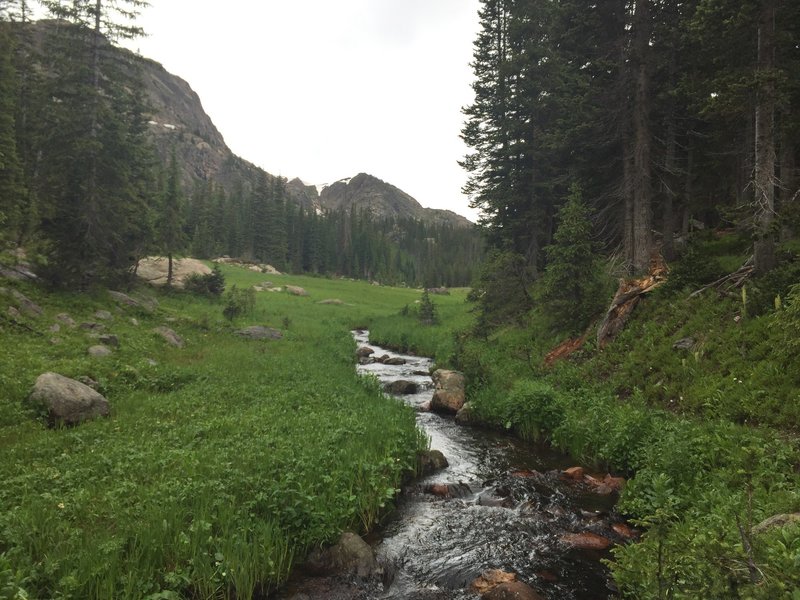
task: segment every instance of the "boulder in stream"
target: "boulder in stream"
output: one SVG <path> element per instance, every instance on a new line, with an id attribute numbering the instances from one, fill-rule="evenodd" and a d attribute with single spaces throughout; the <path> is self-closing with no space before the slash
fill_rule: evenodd
<path id="1" fill-rule="evenodd" d="M 414 394 L 418 392 L 419 385 L 413 381 L 403 380 L 396 380 L 385 384 L 384 389 L 387 393 L 398 395 Z"/>
<path id="2" fill-rule="evenodd" d="M 318 576 L 343 575 L 354 575 L 363 579 L 370 578 L 378 572 L 378 565 L 371 547 L 357 534 L 344 531 L 335 545 L 312 552 L 304 565 L 304 570 L 310 574 Z"/>
<path id="3" fill-rule="evenodd" d="M 612 544 L 611 540 L 603 536 L 590 532 L 582 532 L 580 533 L 569 533 L 563 534 L 560 538 L 561 542 L 574 548 L 589 550 L 604 550 L 610 547 Z"/>
<path id="4" fill-rule="evenodd" d="M 432 450 L 422 451 L 418 453 L 418 463 L 421 474 L 426 475 L 440 470 L 446 468 L 449 464 L 446 458 L 441 451 L 433 449 Z"/>
<path id="5" fill-rule="evenodd" d="M 501 584 L 494 588 L 490 591 L 482 595 L 482 600 L 543 600 L 543 597 L 540 595 L 528 585 L 520 581 L 515 581 Z"/>
<path id="6" fill-rule="evenodd" d="M 435 412 L 441 412 L 455 414 L 462 408 L 465 402 L 465 379 L 463 374 L 457 371 L 438 369 L 433 373 L 432 378 L 434 383 L 435 389 L 431 403 L 431 410 Z"/>

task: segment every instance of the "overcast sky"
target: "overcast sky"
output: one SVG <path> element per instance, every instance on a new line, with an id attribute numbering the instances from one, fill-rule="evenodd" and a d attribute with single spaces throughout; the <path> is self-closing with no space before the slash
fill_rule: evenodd
<path id="1" fill-rule="evenodd" d="M 154 0 L 138 20 L 149 36 L 133 42 L 132 48 L 186 80 L 199 95 L 206 110 L 234 152 L 270 172 L 314 184 L 325 184 L 366 171 L 408 192 L 424 206 L 450 209 L 474 220 L 477 216 L 460 190 L 467 177 L 457 163 L 467 151 L 459 137 L 463 121 L 461 108 L 472 101 L 471 73 L 472 44 L 477 33 L 479 0 L 225 0 Z"/>

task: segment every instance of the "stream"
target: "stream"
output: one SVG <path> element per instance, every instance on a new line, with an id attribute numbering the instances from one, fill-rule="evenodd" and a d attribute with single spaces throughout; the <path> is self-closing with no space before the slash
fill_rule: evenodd
<path id="1" fill-rule="evenodd" d="M 290 584 L 286 598 L 300 600 L 317 598 L 411 600 L 474 600 L 479 596 L 468 588 L 488 568 L 512 572 L 548 600 L 593 600 L 611 597 L 614 585 L 601 559 L 610 557 L 609 550 L 580 550 L 563 541 L 564 536 L 589 532 L 620 544 L 625 541 L 612 527 L 625 527 L 613 510 L 617 493 L 601 495 L 583 484 L 563 478 L 562 470 L 574 466 L 574 460 L 542 445 L 530 444 L 500 433 L 458 425 L 452 416 L 444 416 L 423 410 L 433 395 L 433 384 L 428 373 L 432 363 L 429 358 L 401 354 L 370 344 L 367 330 L 353 333 L 359 347 L 367 345 L 375 350 L 373 357 L 396 357 L 406 362 L 395 365 L 367 361 L 357 367 L 359 373 L 375 375 L 383 385 L 400 379 L 418 384 L 418 393 L 396 396 L 417 410 L 417 423 L 430 439 L 430 448 L 442 451 L 450 466 L 408 485 L 398 499 L 397 509 L 379 532 L 368 539 L 385 569 L 382 585 L 370 587 L 350 584 L 349 592 L 337 586 L 307 578 Z"/>

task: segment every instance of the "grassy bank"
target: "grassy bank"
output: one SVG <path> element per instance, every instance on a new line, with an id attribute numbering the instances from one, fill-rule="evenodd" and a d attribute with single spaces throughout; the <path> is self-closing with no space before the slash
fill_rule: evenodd
<path id="1" fill-rule="evenodd" d="M 800 386 L 796 334 L 800 298 L 783 299 L 779 309 L 764 310 L 756 317 L 741 298 L 720 298 L 714 291 L 688 301 L 686 290 L 674 286 L 650 295 L 638 308 L 624 332 L 604 350 L 598 351 L 590 340 L 580 353 L 548 370 L 542 366 L 544 356 L 560 339 L 542 314 L 532 313 L 524 325 L 496 329 L 486 337 L 457 333 L 467 318 L 468 306 L 461 306 L 462 316 L 440 323 L 439 336 L 451 341 L 439 358 L 468 375 L 468 398 L 477 416 L 485 423 L 527 439 L 544 440 L 582 460 L 630 477 L 618 507 L 647 530 L 639 543 L 616 548 L 611 568 L 623 597 L 650 599 L 800 598 L 800 524 L 761 528 L 757 525 L 775 514 L 800 512 L 800 454 L 796 438 Z M 375 323 L 376 334 L 396 343 L 403 328 L 396 316 Z M 430 332 L 418 329 L 405 334 L 407 343 L 431 351 Z M 692 338 L 689 349 L 673 348 L 675 341 Z"/>
<path id="2" fill-rule="evenodd" d="M 226 267 L 227 284 L 245 287 L 271 279 L 275 285 L 301 285 L 310 293 L 307 298 L 260 291 L 253 313 L 230 324 L 222 317 L 222 303 L 182 294 L 158 295 L 160 306 L 154 314 L 115 304 L 107 295 L 49 294 L 31 285 L 8 283 L 45 309 L 43 317 L 22 319 L 23 327 L 4 322 L 0 331 L 0 481 L 0 596 L 83 598 L 251 597 L 279 583 L 310 547 L 335 538 L 342 529 L 372 527 L 394 495 L 403 473 L 413 469 L 420 440 L 410 411 L 355 375 L 350 328 L 398 310 L 420 296 L 417 291 L 376 287 L 358 282 L 262 275 Z M 44 371 L 93 378 L 111 403 L 112 417 L 71 428 L 50 430 L 21 403 L 38 375 Z M 84 329 L 62 326 L 57 333 L 49 329 L 64 311 L 79 323 L 94 320 L 121 341 L 110 357 L 95 359 L 85 353 L 93 341 Z M 232 329 L 251 324 L 269 325 L 285 332 L 282 341 L 247 341 L 233 335 Z M 185 348 L 173 348 L 151 330 L 166 324 L 186 339 Z M 105 322 L 93 316 L 96 310 L 108 310 L 114 318 Z M 340 299 L 342 304 L 320 305 L 322 299 Z"/>

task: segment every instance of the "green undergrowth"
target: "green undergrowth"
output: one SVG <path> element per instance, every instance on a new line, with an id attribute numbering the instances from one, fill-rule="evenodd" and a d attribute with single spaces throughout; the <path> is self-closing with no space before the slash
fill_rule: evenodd
<path id="1" fill-rule="evenodd" d="M 469 310 L 466 300 L 468 289 L 462 288 L 450 289 L 448 295 L 431 295 L 430 299 L 434 306 L 437 319 L 435 323 L 431 324 L 421 322 L 419 311 L 419 296 L 398 311 L 372 319 L 370 326 L 370 340 L 375 344 L 387 346 L 402 352 L 408 352 L 433 358 L 440 365 L 452 365 L 457 359 L 458 345 L 458 334 L 468 329 L 474 321 L 474 316 Z"/>
<path id="2" fill-rule="evenodd" d="M 782 283 L 781 301 L 769 308 L 748 306 L 748 294 L 723 297 L 711 290 L 691 300 L 686 297 L 701 284 L 684 280 L 685 285 L 673 285 L 646 296 L 619 337 L 599 352 L 591 336 L 582 350 L 550 369 L 542 367 L 545 354 L 561 340 L 543 316 L 534 311 L 525 326 L 497 328 L 485 335 L 457 333 L 463 321 L 441 322 L 442 334 L 455 341 L 450 364 L 466 372 L 473 414 L 485 424 L 514 433 L 524 439 L 544 441 L 599 469 L 605 469 L 630 477 L 618 508 L 646 531 L 638 543 L 616 547 L 611 567 L 622 597 L 644 599 L 800 598 L 800 524 L 760 529 L 756 526 L 773 515 L 800 512 L 800 451 L 795 437 L 800 419 L 800 287 L 787 295 Z M 740 259 L 726 254 L 702 278 L 708 280 Z M 777 288 L 772 281 L 752 281 L 751 291 L 766 296 Z M 692 337 L 687 349 L 672 348 L 676 341 Z"/>
<path id="3" fill-rule="evenodd" d="M 382 288 L 358 282 L 257 274 L 227 266 L 223 270 L 229 285 L 247 287 L 269 279 L 276 285 L 301 285 L 310 293 L 307 298 L 260 291 L 252 312 L 229 323 L 222 315 L 223 302 L 176 292 L 158 294 L 159 308 L 153 313 L 116 305 L 103 290 L 92 294 L 50 293 L 30 284 L 8 283 L 44 308 L 43 317 L 23 319 L 21 327 L 4 320 L 0 326 L 0 598 L 249 598 L 265 593 L 281 582 L 310 548 L 334 539 L 343 529 L 370 530 L 386 512 L 403 477 L 416 468 L 416 450 L 424 445 L 409 408 L 383 395 L 376 382 L 356 377 L 353 366 L 355 346 L 348 329 L 397 311 L 420 294 L 413 290 Z M 93 378 L 111 403 L 112 417 L 70 428 L 50 429 L 22 403 L 37 376 L 45 371 Z M 81 327 L 49 331 L 57 314 L 67 312 L 76 322 L 96 321 L 119 338 L 120 345 L 109 358 L 90 358 L 85 351 L 94 342 Z M 283 340 L 247 341 L 234 336 L 233 329 L 255 323 L 283 330 Z M 173 348 L 151 330 L 166 324 L 185 338 L 185 348 Z M 102 321 L 92 315 L 99 309 L 111 311 L 114 320 Z M 343 304 L 317 304 L 333 297 Z"/>

